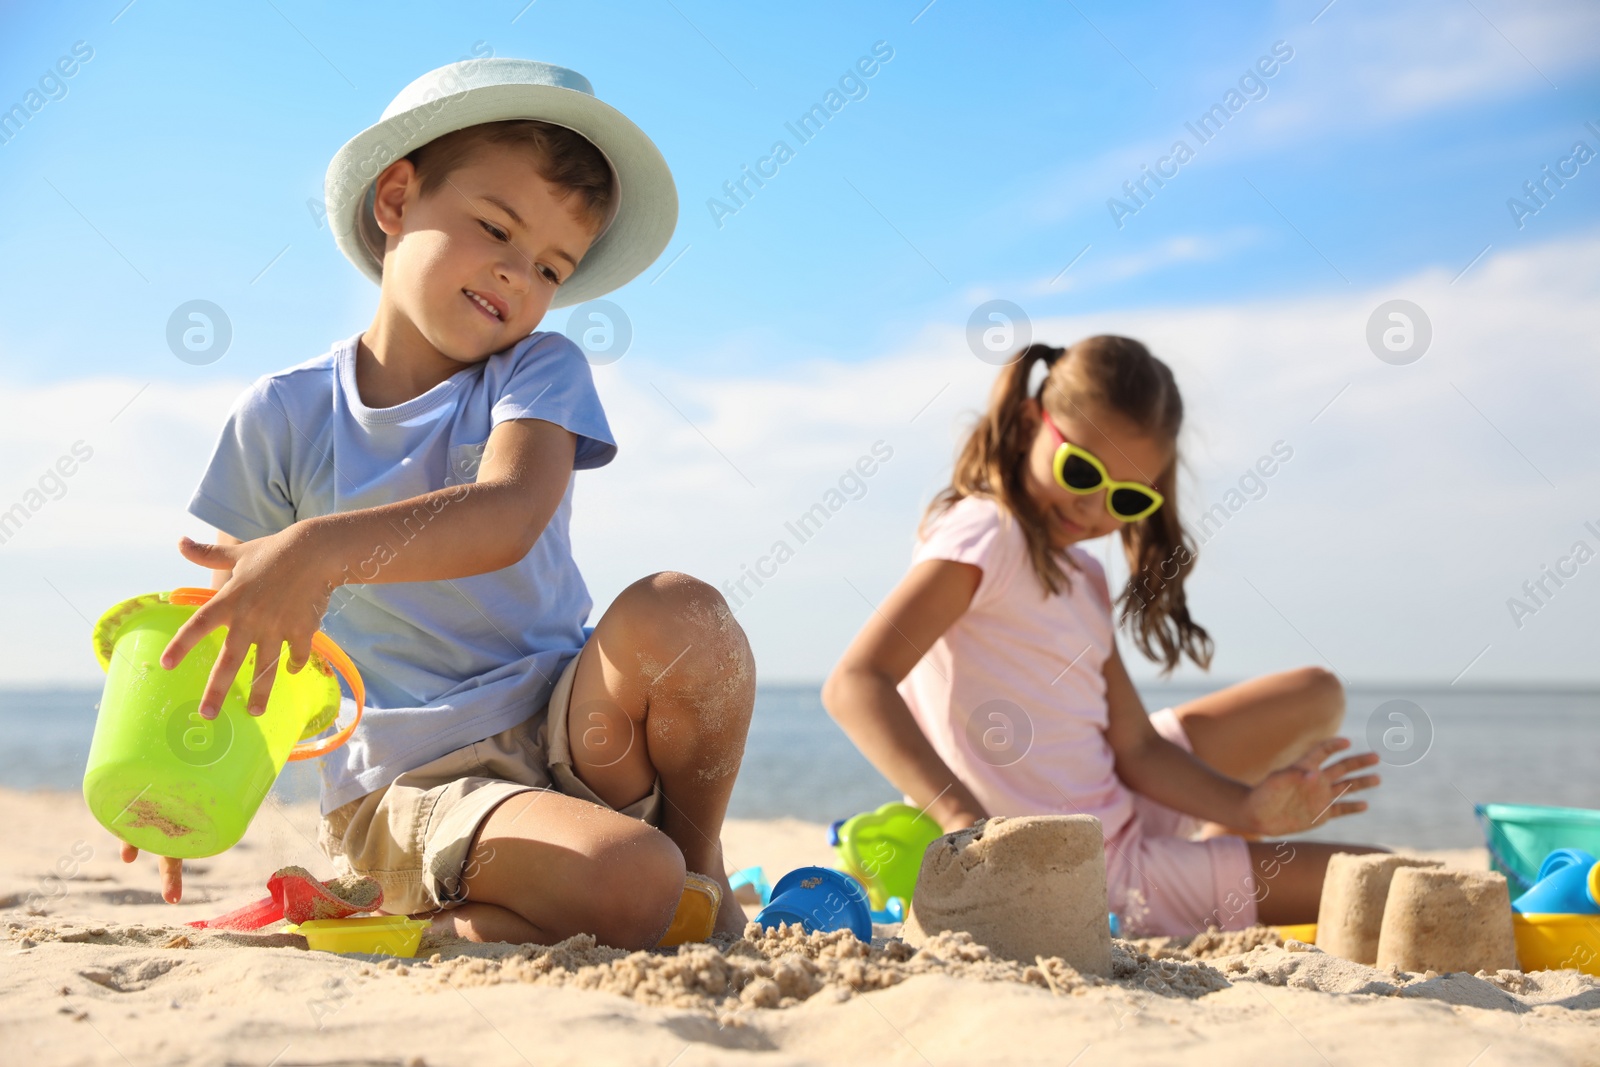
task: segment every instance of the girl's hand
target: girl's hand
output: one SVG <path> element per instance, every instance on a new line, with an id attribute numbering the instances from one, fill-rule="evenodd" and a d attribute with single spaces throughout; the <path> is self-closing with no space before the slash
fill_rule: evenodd
<path id="1" fill-rule="evenodd" d="M 166 902 L 174 904 L 180 902 L 182 889 L 182 859 L 167 857 L 158 857 L 162 883 L 162 896 Z M 121 857 L 124 863 L 133 863 L 138 856 L 140 850 L 124 841 L 121 845 Z"/>
<path id="2" fill-rule="evenodd" d="M 234 545 L 203 544 L 182 537 L 179 547 L 185 558 L 211 570 L 232 570 L 229 580 L 178 629 L 161 656 L 161 666 L 171 670 L 214 628 L 227 626 L 223 647 L 211 672 L 198 709 L 203 718 L 214 719 L 252 643 L 258 651 L 247 708 L 251 715 L 260 715 L 267 705 L 284 641 L 290 645 L 290 673 L 299 673 L 310 657 L 312 636 L 318 629 L 339 576 L 329 570 L 326 553 L 319 553 L 315 528 L 299 522 L 279 533 Z"/>
<path id="3" fill-rule="evenodd" d="M 1376 764 L 1379 758 L 1374 752 L 1348 757 L 1324 767 L 1321 763 L 1334 753 L 1351 745 L 1347 738 L 1335 737 L 1319 743 L 1297 762 L 1268 776 L 1247 795 L 1245 828 L 1260 834 L 1277 835 L 1300 832 L 1320 825 L 1331 818 L 1358 813 L 1367 809 L 1367 802 L 1341 800 L 1350 791 L 1372 788 L 1380 783 L 1377 775 L 1346 777 L 1361 769 Z"/>

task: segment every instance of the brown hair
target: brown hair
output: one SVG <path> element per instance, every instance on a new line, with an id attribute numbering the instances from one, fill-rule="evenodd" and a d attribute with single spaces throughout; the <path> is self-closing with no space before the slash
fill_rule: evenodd
<path id="1" fill-rule="evenodd" d="M 474 160 L 487 145 L 499 145 L 527 151 L 533 156 L 538 173 L 567 194 L 580 196 L 579 216 L 598 230 L 607 218 L 614 194 L 612 169 L 604 156 L 592 142 L 570 129 L 542 121 L 518 119 L 477 124 L 445 134 L 415 149 L 406 156 L 416 169 L 420 194 L 426 197 L 443 185 L 450 174 Z"/>
<path id="2" fill-rule="evenodd" d="M 1062 562 L 1075 567 L 1067 553 L 1052 546 L 1045 517 L 1026 488 L 1027 458 L 1038 425 L 1024 414 L 1033 366 L 1042 362 L 1047 369 L 1036 396 L 1045 408 L 1063 419 L 1082 414 L 1084 410 L 1115 412 L 1131 421 L 1147 434 L 1174 443 L 1174 460 L 1151 481 L 1164 498 L 1164 505 L 1145 519 L 1122 525 L 1121 537 L 1131 576 L 1119 595 L 1120 619 L 1142 652 L 1169 673 L 1185 654 L 1203 669 L 1209 667 L 1213 644 L 1207 632 L 1190 618 L 1183 585 L 1196 560 L 1196 548 L 1179 521 L 1176 478 L 1176 442 L 1183 416 L 1182 400 L 1170 369 L 1142 344 L 1126 337 L 1099 335 L 1064 348 L 1032 343 L 1003 368 L 993 387 L 988 407 L 960 449 L 949 485 L 938 493 L 924 514 L 923 525 L 966 496 L 982 496 L 995 500 L 1021 527 L 1034 573 L 1052 596 L 1070 583 Z"/>

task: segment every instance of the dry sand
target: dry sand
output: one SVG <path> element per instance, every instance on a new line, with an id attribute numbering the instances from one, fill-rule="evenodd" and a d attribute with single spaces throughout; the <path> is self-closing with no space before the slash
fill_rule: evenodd
<path id="1" fill-rule="evenodd" d="M 1002 960 L 964 934 L 936 937 L 914 950 L 882 926 L 870 947 L 843 935 L 762 934 L 755 927 L 731 945 L 692 945 L 667 953 L 623 953 L 581 938 L 548 948 L 430 940 L 416 959 L 400 961 L 309 952 L 296 934 L 202 932 L 182 925 L 261 897 L 270 872 L 297 863 L 323 879 L 335 874 L 315 846 L 316 806 L 266 804 L 240 847 L 187 865 L 183 904 L 162 903 L 154 860 L 126 865 L 75 794 L 0 792 L 0 956 L 0 1038 L 7 1063 L 128 1065 L 165 1064 L 671 1064 L 1014 1064 L 1448 1063 L 1459 1064 L 1600 1063 L 1600 980 L 1570 972 L 1415 975 L 1352 963 L 1260 929 L 1178 941 L 1114 942 L 1110 977 L 1082 976 L 1058 959 Z M 798 865 L 831 863 L 822 826 L 790 820 L 730 823 L 724 842 L 731 866 L 763 865 L 772 879 Z M 1450 854 L 1448 861 L 1482 864 L 1482 854 Z"/>

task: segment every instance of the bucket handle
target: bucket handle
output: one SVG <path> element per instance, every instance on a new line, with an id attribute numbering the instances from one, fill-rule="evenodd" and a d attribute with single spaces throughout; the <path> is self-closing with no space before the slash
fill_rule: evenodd
<path id="1" fill-rule="evenodd" d="M 299 742 L 291 750 L 287 757 L 287 761 L 297 761 L 320 757 L 342 746 L 353 734 L 362 718 L 364 707 L 364 684 L 357 669 L 346 653 L 327 635 L 318 629 L 312 636 L 312 649 L 323 657 L 344 680 L 351 690 L 356 706 L 355 717 L 350 723 L 328 738 Z M 211 600 L 218 590 L 198 587 L 177 587 L 168 594 L 169 603 L 184 606 L 200 606 Z"/>

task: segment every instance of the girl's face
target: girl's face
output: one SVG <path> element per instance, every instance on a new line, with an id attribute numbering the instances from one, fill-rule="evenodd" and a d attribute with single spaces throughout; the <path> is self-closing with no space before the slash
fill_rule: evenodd
<path id="1" fill-rule="evenodd" d="M 1105 488 L 1083 495 L 1068 492 L 1054 478 L 1055 439 L 1041 417 L 1041 406 L 1036 398 L 1030 398 L 1024 410 L 1033 428 L 1033 439 L 1027 458 L 1026 489 L 1047 520 L 1053 546 L 1059 548 L 1110 534 L 1125 525 L 1108 511 Z M 1070 417 L 1049 414 L 1065 440 L 1094 454 L 1104 465 L 1111 479 L 1139 482 L 1154 487 L 1158 476 L 1174 461 L 1174 444 L 1146 436 L 1133 422 L 1113 412 L 1080 408 Z"/>

